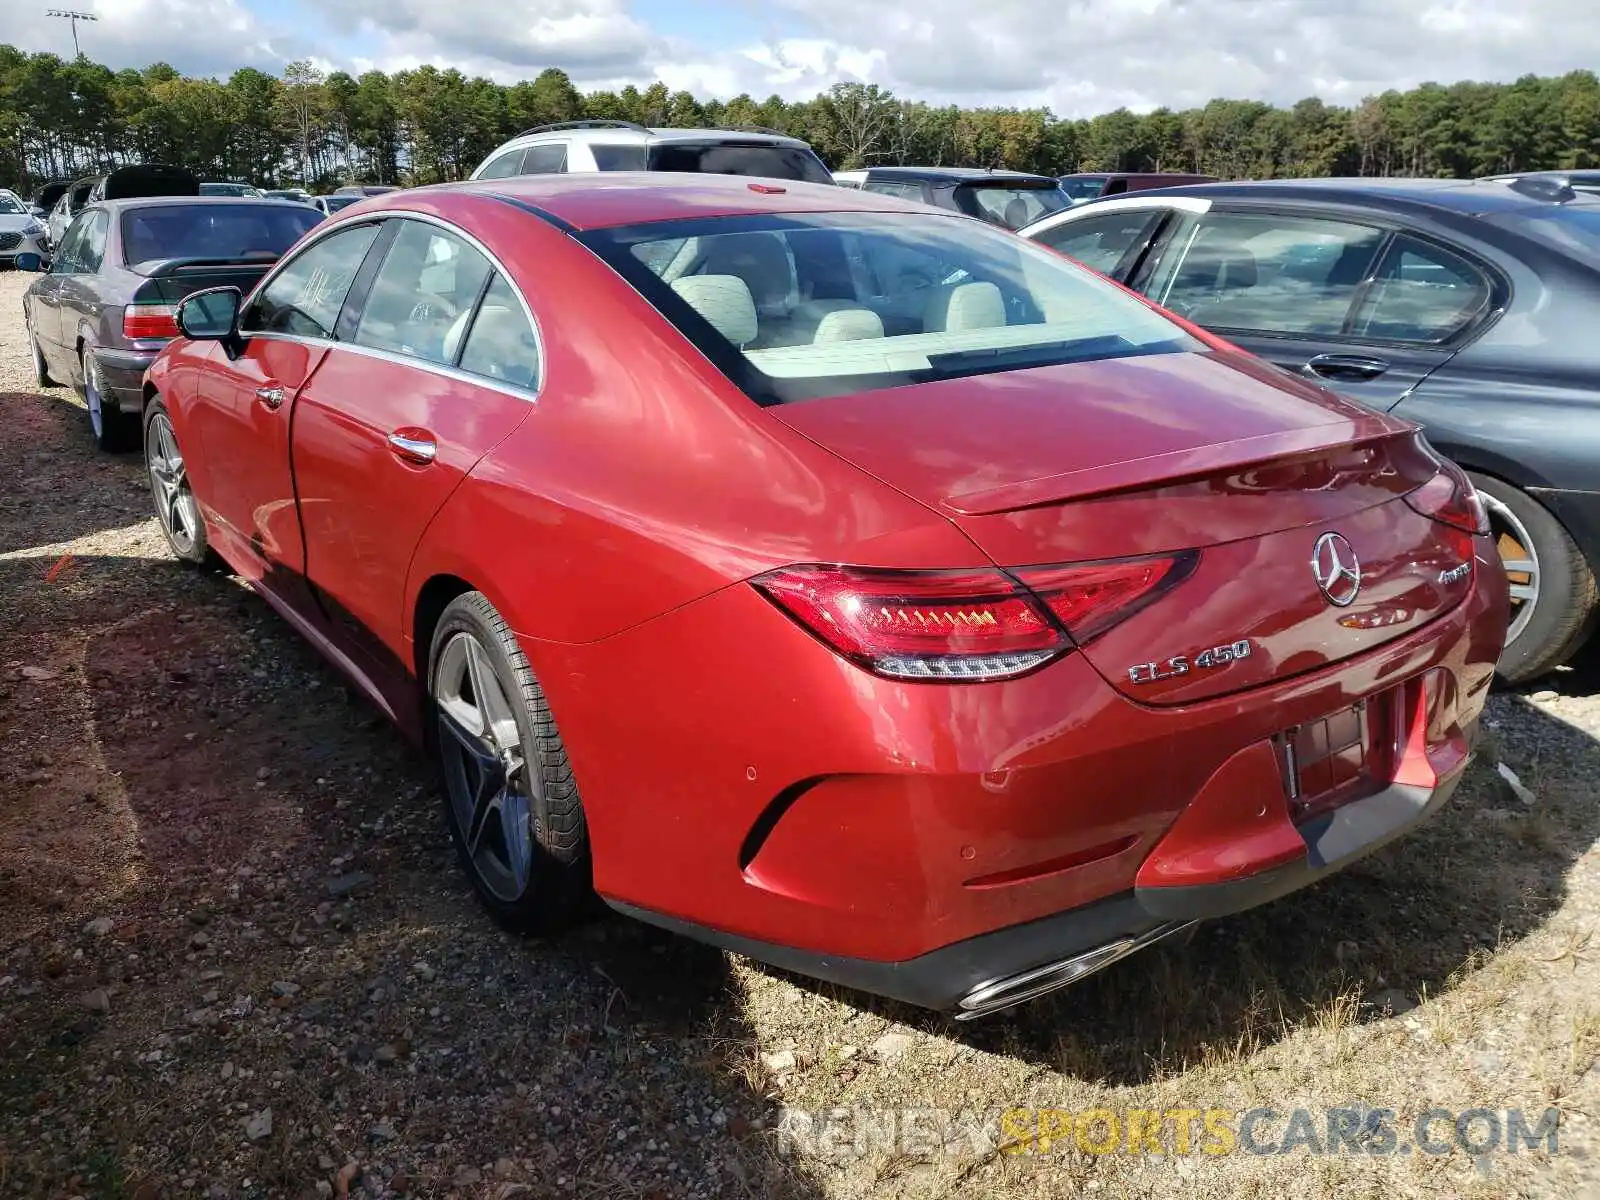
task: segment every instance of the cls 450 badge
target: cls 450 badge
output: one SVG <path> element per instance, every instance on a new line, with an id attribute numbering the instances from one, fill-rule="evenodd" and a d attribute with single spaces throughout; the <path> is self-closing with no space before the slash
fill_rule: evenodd
<path id="1" fill-rule="evenodd" d="M 1135 664 L 1128 668 L 1128 677 L 1133 684 L 1149 684 L 1188 674 L 1192 671 L 1220 668 L 1232 662 L 1249 657 L 1252 651 L 1252 641 L 1245 639 L 1226 644 L 1207 648 L 1193 655 L 1180 655 L 1161 660 Z"/>

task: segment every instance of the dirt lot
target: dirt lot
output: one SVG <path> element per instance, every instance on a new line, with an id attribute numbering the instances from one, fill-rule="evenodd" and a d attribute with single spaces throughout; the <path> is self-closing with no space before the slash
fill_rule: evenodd
<path id="1" fill-rule="evenodd" d="M 452 861 L 429 774 L 398 738 L 262 604 L 229 577 L 180 571 L 156 531 L 138 461 L 96 456 L 75 397 L 32 387 L 18 312 L 27 276 L 0 275 L 0 1039 L 0 1197 L 543 1196 L 619 1197 L 1096 1196 L 1600 1196 L 1600 666 L 1563 673 L 1543 691 L 1491 701 L 1492 748 L 1535 794 L 1531 807 L 1515 797 L 1482 758 L 1447 813 L 1425 832 L 1329 884 L 1127 962 L 1060 996 L 973 1027 L 788 978 L 611 918 L 553 945 L 514 939 L 489 924 Z M 1394 1108 L 1403 1145 L 1423 1109 L 1562 1109 L 1558 1152 L 1409 1154 L 1088 1153 L 1067 1133 L 1050 1154 L 1001 1152 L 991 1141 L 1001 1109 L 1250 1109 Z M 929 1134 L 960 1112 L 968 1123 L 940 1150 Z M 840 1138 L 816 1137 L 826 1109 Z"/>

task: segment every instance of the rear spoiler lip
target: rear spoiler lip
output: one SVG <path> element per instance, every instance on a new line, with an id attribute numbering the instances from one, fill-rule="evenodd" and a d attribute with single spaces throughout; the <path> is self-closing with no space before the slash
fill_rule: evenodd
<path id="1" fill-rule="evenodd" d="M 1153 481 L 1163 485 L 1323 449 L 1374 444 L 1413 434 L 1420 427 L 1395 418 L 1373 413 L 1373 419 L 1355 423 L 1345 420 L 1240 439 L 1233 439 L 1006 484 L 999 487 L 943 498 L 939 507 L 954 516 L 991 515 L 1150 487 Z"/>
<path id="2" fill-rule="evenodd" d="M 225 268 L 240 269 L 259 268 L 264 272 L 272 267 L 280 259 L 281 255 L 273 257 L 227 258 L 197 257 L 147 260 L 129 266 L 129 270 L 147 278 L 164 278 L 171 277 L 192 269 Z"/>

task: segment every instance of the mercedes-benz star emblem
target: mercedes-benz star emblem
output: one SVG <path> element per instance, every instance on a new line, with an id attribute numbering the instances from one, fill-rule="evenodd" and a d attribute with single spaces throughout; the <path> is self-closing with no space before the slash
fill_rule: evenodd
<path id="1" fill-rule="evenodd" d="M 1327 601 L 1336 607 L 1346 607 L 1353 603 L 1359 592 L 1362 580 L 1360 562 L 1352 546 L 1343 535 L 1327 531 L 1317 540 L 1311 561 L 1311 567 L 1318 586 Z"/>

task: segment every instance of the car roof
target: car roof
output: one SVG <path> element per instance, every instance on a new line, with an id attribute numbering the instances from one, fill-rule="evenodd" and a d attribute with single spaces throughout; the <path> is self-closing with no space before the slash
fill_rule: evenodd
<path id="1" fill-rule="evenodd" d="M 885 212 L 968 219 L 918 203 L 832 184 L 760 179 L 745 176 L 658 172 L 588 172 L 525 176 L 436 185 L 370 198 L 363 213 L 421 208 L 447 217 L 455 196 L 491 197 L 511 202 L 578 231 L 688 218 L 839 212 Z"/>
<path id="2" fill-rule="evenodd" d="M 987 181 L 1002 184 L 1013 182 L 1041 183 L 1056 186 L 1056 177 L 1003 169 L 994 170 L 982 168 L 930 166 L 881 166 L 869 168 L 868 173 L 874 178 L 963 183 L 978 181 Z"/>
<path id="3" fill-rule="evenodd" d="M 809 147 L 804 140 L 778 131 L 753 128 L 675 127 L 651 127 L 623 122 L 572 122 L 527 130 L 508 140 L 499 149 L 518 143 L 546 140 L 578 140 L 610 143 L 686 142 L 735 139 L 743 141 L 786 146 Z"/>
<path id="4" fill-rule="evenodd" d="M 1351 203 L 1394 210 L 1440 210 L 1469 215 L 1546 209 L 1559 201 L 1520 190 L 1505 181 L 1410 178 L 1321 178 L 1182 184 L 1137 194 L 1157 204 L 1163 197 L 1186 196 L 1216 200 L 1231 198 L 1256 198 Z M 1589 208 L 1600 202 L 1581 197 L 1558 202 Z M 1075 207 L 1079 211 L 1087 210 L 1100 202 L 1090 201 Z M 1107 198 L 1122 202 L 1132 195 Z"/>

